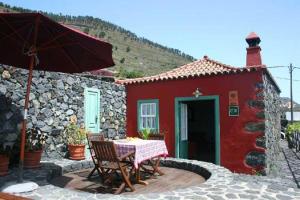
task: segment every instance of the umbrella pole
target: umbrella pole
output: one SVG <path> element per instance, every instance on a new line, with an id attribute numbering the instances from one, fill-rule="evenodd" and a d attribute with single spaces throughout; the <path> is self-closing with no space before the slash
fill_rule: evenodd
<path id="1" fill-rule="evenodd" d="M 23 171 L 24 159 L 25 147 L 26 133 L 26 129 L 28 112 L 28 108 L 30 92 L 31 87 L 32 77 L 34 62 L 34 57 L 33 54 L 30 58 L 29 70 L 29 74 L 27 83 L 27 87 L 25 101 L 24 116 L 22 124 L 21 135 L 21 140 L 20 153 L 19 170 L 18 179 L 18 183 L 22 183 L 23 181 Z"/>

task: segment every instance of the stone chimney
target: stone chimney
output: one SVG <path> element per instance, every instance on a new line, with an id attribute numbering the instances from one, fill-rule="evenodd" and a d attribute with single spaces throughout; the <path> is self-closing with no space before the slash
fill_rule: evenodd
<path id="1" fill-rule="evenodd" d="M 246 42 L 247 42 L 249 46 L 247 49 L 246 66 L 247 67 L 255 66 L 260 65 L 262 65 L 261 55 L 260 53 L 261 49 L 259 45 L 260 41 L 261 41 L 259 37 L 255 32 L 251 32 L 246 38 Z"/>

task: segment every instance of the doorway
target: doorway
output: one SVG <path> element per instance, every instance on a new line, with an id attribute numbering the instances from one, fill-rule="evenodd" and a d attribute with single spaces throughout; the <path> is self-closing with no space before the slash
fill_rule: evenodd
<path id="1" fill-rule="evenodd" d="M 85 128 L 92 133 L 99 133 L 100 129 L 100 92 L 98 89 L 94 88 L 85 88 L 84 95 L 84 101 L 85 121 Z"/>
<path id="2" fill-rule="evenodd" d="M 203 96 L 198 98 L 194 97 L 175 98 L 176 120 L 175 124 L 176 128 L 176 156 L 180 158 L 184 158 L 197 160 L 219 164 L 220 162 L 220 141 L 219 118 L 219 100 L 218 96 Z"/>

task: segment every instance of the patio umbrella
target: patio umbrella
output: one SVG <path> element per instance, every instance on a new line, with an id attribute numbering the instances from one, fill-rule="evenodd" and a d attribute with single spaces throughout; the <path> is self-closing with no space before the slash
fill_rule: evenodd
<path id="1" fill-rule="evenodd" d="M 77 73 L 99 69 L 115 65 L 112 59 L 112 45 L 93 37 L 58 23 L 39 13 L 0 13 L 0 63 L 20 68 L 28 69 L 29 73 L 25 100 L 24 119 L 22 124 L 20 153 L 19 174 L 18 182 L 23 182 L 23 167 L 25 143 L 25 135 L 27 119 L 29 97 L 33 70 L 54 71 L 54 72 Z"/>

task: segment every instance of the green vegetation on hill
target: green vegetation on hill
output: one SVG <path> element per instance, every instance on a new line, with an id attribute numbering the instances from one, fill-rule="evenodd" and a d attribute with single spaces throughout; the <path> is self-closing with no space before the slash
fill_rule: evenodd
<path id="1" fill-rule="evenodd" d="M 170 48 L 151 41 L 143 37 L 139 37 L 135 34 L 121 27 L 100 19 L 89 16 L 73 16 L 41 12 L 54 20 L 81 30 L 82 31 L 88 34 L 105 40 L 113 45 L 113 58 L 116 65 L 110 69 L 117 71 L 120 77 L 126 77 L 130 78 L 156 74 L 166 71 L 195 60 L 193 57 L 186 54 L 177 49 Z M 33 12 L 30 10 L 18 7 L 12 7 L 0 2 L 0 12 Z"/>

